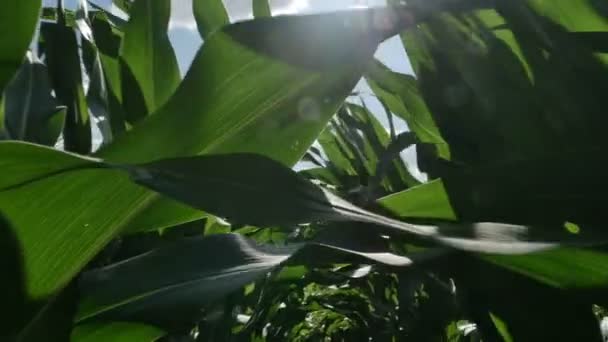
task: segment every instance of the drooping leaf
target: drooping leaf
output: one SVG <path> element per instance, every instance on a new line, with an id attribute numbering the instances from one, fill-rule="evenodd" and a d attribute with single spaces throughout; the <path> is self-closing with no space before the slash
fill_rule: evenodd
<path id="1" fill-rule="evenodd" d="M 54 145 L 60 135 L 65 117 L 65 110 L 59 106 L 58 102 L 51 94 L 51 87 L 46 66 L 29 54 L 13 80 L 5 91 L 5 112 L 6 128 L 9 138 L 16 140 L 23 140 L 46 145 Z"/>
<path id="2" fill-rule="evenodd" d="M 130 11 L 130 19 L 124 29 L 124 38 L 122 43 L 121 54 L 123 83 L 125 77 L 132 78 L 133 83 L 129 87 L 122 83 L 123 100 L 133 100 L 130 98 L 141 94 L 133 91 L 133 87 L 139 88 L 145 104 L 144 113 L 140 112 L 142 108 L 129 106 L 129 102 L 124 102 L 128 120 L 132 123 L 146 115 L 154 112 L 166 103 L 177 87 L 180 82 L 180 75 L 176 57 L 168 37 L 167 32 L 170 16 L 171 0 L 137 0 Z"/>
<path id="3" fill-rule="evenodd" d="M 91 323 L 79 325 L 74 328 L 71 336 L 70 341 L 75 342 L 101 342 L 105 341 L 128 342 L 155 342 L 167 333 L 155 327 L 141 324 L 122 322 L 103 322 L 101 323 Z"/>
<path id="4" fill-rule="evenodd" d="M 496 265 L 525 275 L 536 280 L 555 287 L 567 289 L 603 287 L 608 283 L 608 269 L 602 266 L 607 257 L 605 253 L 600 250 L 569 248 L 560 248 L 554 250 L 519 256 L 508 256 L 504 255 L 484 256 L 483 259 Z M 452 192 L 448 191 L 443 180 L 436 180 L 381 199 L 379 203 L 401 217 L 418 217 L 428 219 L 454 220 L 458 219 L 456 208 L 452 203 L 458 203 L 462 205 L 462 197 L 451 186 Z M 470 189 L 483 189 L 479 183 L 471 183 L 457 188 L 463 193 L 469 193 Z M 513 184 L 506 183 L 494 176 L 490 176 L 493 185 L 502 184 L 506 190 L 513 188 Z M 506 194 L 502 193 L 492 198 L 508 198 Z M 530 185 L 536 182 L 533 177 L 533 173 L 525 172 L 532 177 Z M 552 196 L 540 196 L 545 200 L 549 201 Z M 492 186 L 492 193 L 496 194 L 497 186 Z M 487 199 L 479 198 L 480 203 L 485 203 Z M 503 204 L 496 208 L 506 208 Z M 560 209 L 552 209 L 555 217 L 555 211 Z M 534 194 L 539 190 L 533 190 Z"/>
<path id="5" fill-rule="evenodd" d="M 197 24 L 198 30 L 203 40 L 207 40 L 212 33 L 230 23 L 230 19 L 224 5 L 222 0 L 193 0 L 193 11 Z"/>
<path id="6" fill-rule="evenodd" d="M 43 23 L 41 27 L 41 33 L 46 43 L 46 60 L 52 85 L 59 102 L 67 108 L 65 124 L 63 132 L 64 138 L 64 146 L 66 150 L 86 154 L 91 150 L 91 132 L 88 109 L 82 81 L 82 75 L 81 66 L 76 35 L 73 29 L 60 23 Z"/>
<path id="7" fill-rule="evenodd" d="M 138 320 L 163 324 L 167 324 L 176 319 L 193 319 L 202 307 L 265 275 L 271 270 L 310 248 L 320 251 L 326 249 L 335 250 L 340 253 L 354 253 L 378 262 L 385 262 L 393 266 L 408 266 L 413 262 L 409 258 L 386 253 L 368 253 L 361 251 L 347 249 L 348 238 L 326 244 L 313 244 L 309 247 L 303 244 L 297 244 L 280 247 L 265 245 L 258 245 L 240 235 L 232 234 L 222 234 L 205 237 L 188 238 L 170 245 L 113 265 L 87 272 L 82 279 L 82 290 L 85 297 L 79 316 L 80 321 L 96 317 L 111 317 L 115 319 Z M 173 312 L 168 317 L 167 312 Z"/>
<path id="8" fill-rule="evenodd" d="M 396 233 L 412 235 L 446 246 L 467 251 L 501 254 L 525 254 L 563 246 L 598 245 L 607 241 L 606 235 L 597 230 L 591 230 L 572 235 L 566 231 L 547 228 L 489 222 L 428 225 L 416 225 L 398 221 L 364 210 L 301 178 L 292 170 L 271 159 L 249 154 L 229 154 L 170 159 L 132 166 L 123 166 L 131 175 L 135 182 L 182 202 L 215 215 L 228 218 L 240 223 L 262 226 L 285 225 L 313 222 L 318 220 L 367 222 L 385 227 Z M 272 192 L 267 191 L 274 188 L 285 189 Z"/>
<path id="9" fill-rule="evenodd" d="M 40 12 L 41 4 L 41 0 L 34 0 L 25 2 L 18 0 L 10 0 L 3 3 L 3 8 L 0 15 L 0 45 L 3 49 L 0 53 L 0 92 L 2 92 L 7 84 L 11 79 L 20 66 L 33 36 L 37 24 L 38 16 Z"/>

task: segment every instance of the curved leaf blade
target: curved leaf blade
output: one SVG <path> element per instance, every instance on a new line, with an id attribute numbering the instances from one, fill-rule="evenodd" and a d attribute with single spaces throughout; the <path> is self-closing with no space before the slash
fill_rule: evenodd
<path id="1" fill-rule="evenodd" d="M 193 11 L 195 19 L 197 23 L 198 30 L 203 40 L 207 40 L 211 34 L 226 25 L 230 24 L 230 20 L 222 0 L 193 0 Z"/>
<path id="2" fill-rule="evenodd" d="M 164 324 L 172 319 L 165 314 L 169 312 L 180 317 L 193 317 L 204 305 L 217 300 L 229 293 L 261 277 L 291 258 L 296 257 L 307 250 L 330 249 L 342 254 L 350 254 L 395 266 L 409 266 L 413 262 L 408 258 L 388 253 L 369 253 L 364 250 L 349 250 L 348 236 L 340 241 L 334 240 L 325 244 L 312 243 L 307 247 L 304 243 L 282 246 L 259 245 L 239 234 L 221 234 L 204 237 L 190 238 L 113 265 L 90 271 L 84 274 L 81 285 L 85 298 L 78 319 L 82 321 L 95 317 L 111 317 L 115 319 L 140 320 Z M 311 259 L 302 256 L 301 260 Z"/>
<path id="3" fill-rule="evenodd" d="M 125 108 L 131 122 L 157 110 L 171 97 L 180 82 L 180 74 L 175 53 L 172 47 L 167 34 L 171 8 L 171 0 L 140 0 L 135 2 L 130 11 L 130 18 L 124 29 L 124 36 L 121 51 L 121 59 L 124 63 L 123 73 L 130 73 L 122 77 L 132 77 L 136 83 L 127 88 L 123 82 L 123 99 L 139 95 L 132 92 L 132 86 L 138 86 L 141 91 L 145 105 L 146 113 L 137 113 L 142 108 Z"/>

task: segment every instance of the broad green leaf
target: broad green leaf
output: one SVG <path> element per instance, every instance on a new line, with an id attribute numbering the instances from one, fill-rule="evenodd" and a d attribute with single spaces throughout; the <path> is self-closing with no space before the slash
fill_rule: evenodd
<path id="1" fill-rule="evenodd" d="M 102 150 L 98 155 L 112 162 L 140 162 L 186 155 L 231 152 L 256 152 L 292 166 L 306 151 L 359 78 L 362 65 L 369 61 L 377 43 L 383 36 L 371 31 L 373 26 L 368 24 L 374 16 L 385 12 L 374 10 L 362 11 L 278 19 L 266 18 L 263 31 L 257 22 L 242 23 L 218 32 L 206 41 L 181 85 L 167 104 L 155 114 Z M 116 171 L 91 170 L 80 173 L 65 174 L 0 193 L 0 205 L 13 225 L 24 250 L 29 295 L 36 298 L 44 298 L 63 286 L 99 251 L 113 238 L 123 232 L 157 228 L 197 218 L 204 214 L 169 202 L 179 210 L 179 215 L 168 214 L 153 222 L 154 226 L 141 226 L 150 208 L 162 209 L 164 205 L 156 194 L 136 186 Z M 331 70 L 308 69 L 279 60 L 277 54 L 258 53 L 245 39 L 264 41 L 274 32 L 282 32 L 276 46 L 283 46 L 283 40 L 295 41 L 313 32 L 307 50 L 317 52 L 308 54 L 309 64 L 326 53 L 339 55 Z M 316 100 L 319 105 L 318 116 L 300 115 L 297 104 L 305 98 Z M 299 32 L 284 30 L 296 19 Z M 354 25 L 347 28 L 342 24 L 349 19 Z M 361 44 L 365 37 L 370 37 L 369 44 Z M 0 158 L 11 157 L 2 151 Z M 321 33 L 319 24 L 325 25 Z M 342 44 L 329 44 L 337 40 Z"/>
<path id="2" fill-rule="evenodd" d="M 324 250 L 333 250 L 339 254 L 353 254 L 358 258 L 362 257 L 377 262 L 403 267 L 411 265 L 413 261 L 406 257 L 398 256 L 386 251 L 380 252 L 369 249 L 353 250 L 349 249 L 349 238 L 345 237 L 341 240 L 333 240 L 327 243 L 314 242 L 309 245 L 296 244 L 279 247 L 268 245 L 259 245 L 240 235 L 234 234 L 221 234 L 204 237 L 188 238 L 116 264 L 86 272 L 83 276 L 81 286 L 84 295 L 84 299 L 78 319 L 82 321 L 93 317 L 132 320 L 143 320 L 160 324 L 167 324 L 177 317 L 183 319 L 194 318 L 203 306 L 218 300 L 227 294 L 263 276 L 276 267 L 281 265 L 292 257 L 304 261 L 310 260 L 312 255 L 321 256 Z M 424 260 L 429 256 L 420 254 L 420 260 Z M 340 260 L 331 258 L 324 261 L 329 262 Z M 323 256 L 336 257 L 330 253 Z M 315 262 L 323 262 L 319 257 Z M 301 255 L 309 250 L 310 254 Z"/>
<path id="3" fill-rule="evenodd" d="M 207 40 L 212 33 L 220 29 L 224 26 L 230 24 L 230 19 L 224 5 L 222 0 L 193 0 L 193 11 L 197 24 L 198 30 L 203 40 Z"/>
<path id="4" fill-rule="evenodd" d="M 407 234 L 442 245 L 471 252 L 503 254 L 525 254 L 563 246 L 598 245 L 608 241 L 606 235 L 594 230 L 572 234 L 563 229 L 536 227 L 489 222 L 429 225 L 416 225 L 398 221 L 364 210 L 301 178 L 292 170 L 269 158 L 248 154 L 232 154 L 230 155 L 204 156 L 170 159 L 132 166 L 118 166 L 129 171 L 134 181 L 176 200 L 221 217 L 226 217 L 239 223 L 262 226 L 285 225 L 313 222 L 320 220 L 335 221 L 356 221 L 383 226 L 396 234 Z M 274 188 L 279 190 L 270 192 Z"/>
<path id="5" fill-rule="evenodd" d="M 54 145 L 60 135 L 65 117 L 65 109 L 58 107 L 58 102 L 51 94 L 51 87 L 46 66 L 29 54 L 15 77 L 5 90 L 5 111 L 6 129 L 10 139 L 23 140 L 46 145 Z"/>
<path id="6" fill-rule="evenodd" d="M 0 167 L 5 175 L 0 181 L 0 191 L 21 186 L 25 186 L 26 183 L 47 178 L 73 170 L 84 169 L 94 167 L 98 160 L 56 150 L 52 148 L 26 143 L 6 141 L 0 143 Z"/>
<path id="7" fill-rule="evenodd" d="M 88 153 L 91 148 L 91 132 L 88 109 L 82 81 L 81 61 L 79 56 L 77 39 L 73 28 L 65 26 L 60 23 L 43 23 L 41 29 L 41 33 L 45 40 L 46 46 L 46 58 L 50 79 L 59 102 L 67 107 L 65 125 L 63 133 L 64 139 L 64 146 L 66 150 L 84 154 Z"/>
<path id="8" fill-rule="evenodd" d="M 406 190 L 401 192 L 395 193 L 378 200 L 381 205 L 402 218 L 425 218 L 432 219 L 453 220 L 457 219 L 456 215 L 453 210 L 442 181 L 438 179 Z"/>
<path id="9" fill-rule="evenodd" d="M 180 75 L 176 57 L 168 37 L 167 32 L 170 16 L 171 0 L 137 0 L 130 11 L 130 18 L 124 29 L 124 38 L 122 42 L 121 56 L 123 63 L 123 73 L 128 73 L 128 77 L 135 81 L 132 86 L 138 85 L 145 104 L 145 113 L 137 113 L 142 108 L 125 107 L 130 122 L 134 122 L 149 113 L 153 113 L 163 105 L 174 92 L 180 81 Z M 123 97 L 126 101 L 130 96 L 139 96 L 123 83 Z"/>
<path id="10" fill-rule="evenodd" d="M 252 3 L 253 10 L 253 14 L 256 19 L 259 18 L 268 17 L 272 16 L 269 0 L 253 0 Z"/>
<path id="11" fill-rule="evenodd" d="M 102 322 L 100 323 L 91 323 L 79 325 L 74 328 L 70 340 L 72 342 L 103 342 L 107 341 L 124 342 L 155 342 L 167 333 L 155 327 L 141 324 L 122 322 Z"/>
<path id="12" fill-rule="evenodd" d="M 6 86 L 20 66 L 33 36 L 36 27 L 41 6 L 41 0 L 22 1 L 20 0 L 9 0 L 2 3 L 2 10 L 0 14 L 0 45 L 3 49 L 0 53 L 0 94 Z"/>

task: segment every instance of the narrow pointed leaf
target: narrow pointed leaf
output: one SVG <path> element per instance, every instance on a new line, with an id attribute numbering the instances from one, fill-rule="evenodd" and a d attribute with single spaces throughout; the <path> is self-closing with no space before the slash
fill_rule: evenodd
<path id="1" fill-rule="evenodd" d="M 337 221 L 355 221 L 371 223 L 388 228 L 396 233 L 412 235 L 454 248 L 474 252 L 504 254 L 523 254 L 546 250 L 564 245 L 596 245 L 607 241 L 607 235 L 592 231 L 579 234 L 571 234 L 565 231 L 500 223 L 440 224 L 436 226 L 416 225 L 402 222 L 364 210 L 305 180 L 292 170 L 271 159 L 249 154 L 226 154 L 163 160 L 136 166 L 124 166 L 135 182 L 182 202 L 220 217 L 225 217 L 238 223 L 262 226 L 285 225 L 313 222 L 320 220 Z"/>
<path id="2" fill-rule="evenodd" d="M 128 72 L 141 91 L 145 105 L 146 113 L 129 112 L 141 110 L 140 108 L 125 108 L 131 122 L 135 121 L 135 116 L 140 117 L 154 112 L 168 101 L 180 82 L 180 75 L 176 56 L 168 37 L 167 32 L 170 16 L 171 0 L 137 0 L 130 11 L 130 18 L 124 30 L 124 38 L 122 43 L 121 56 L 125 66 L 124 72 Z M 125 87 L 123 82 L 123 98 L 136 95 L 129 88 Z"/>
<path id="3" fill-rule="evenodd" d="M 110 317 L 114 319 L 142 320 L 166 325 L 172 319 L 165 314 L 170 311 L 174 316 L 194 318 L 201 307 L 218 300 L 224 296 L 256 280 L 293 257 L 297 257 L 308 249 L 312 251 L 333 250 L 340 254 L 350 254 L 395 266 L 408 266 L 413 263 L 409 258 L 395 255 L 389 252 L 383 253 L 368 253 L 364 250 L 349 250 L 348 237 L 342 241 L 332 241 L 325 244 L 313 243 L 309 246 L 302 244 L 297 244 L 282 246 L 259 245 L 240 235 L 232 234 L 222 234 L 185 239 L 169 246 L 161 248 L 119 263 L 85 273 L 82 279 L 81 286 L 84 296 L 84 300 L 78 320 L 84 320 L 94 317 Z M 311 258 L 302 256 L 299 260 L 306 260 Z M 330 253 L 326 256 L 336 256 Z"/>
<path id="4" fill-rule="evenodd" d="M 196 20 L 199 33 L 204 40 L 207 40 L 212 33 L 217 30 L 230 23 L 229 17 L 222 0 L 193 0 L 193 12 Z"/>
<path id="5" fill-rule="evenodd" d="M 424 143 L 436 144 L 440 156 L 446 159 L 450 159 L 449 149 L 440 132 L 428 108 L 417 87 L 416 80 L 413 76 L 397 73 L 392 71 L 379 62 L 371 64 L 366 76 L 371 88 L 378 97 L 382 99 L 389 109 L 395 114 L 399 116 L 406 121 L 411 130 L 415 133 L 420 141 Z"/>
<path id="6" fill-rule="evenodd" d="M 67 107 L 66 119 L 64 130 L 64 145 L 67 150 L 83 154 L 87 154 L 91 149 L 91 131 L 87 104 L 83 86 L 81 66 L 76 35 L 73 28 L 53 23 L 44 23 L 40 29 L 46 43 L 46 55 L 50 78 L 58 100 L 63 105 Z"/>

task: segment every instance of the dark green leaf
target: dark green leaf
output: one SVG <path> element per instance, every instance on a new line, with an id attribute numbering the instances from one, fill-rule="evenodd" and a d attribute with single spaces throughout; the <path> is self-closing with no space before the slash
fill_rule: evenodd
<path id="1" fill-rule="evenodd" d="M 163 337 L 166 333 L 158 328 L 141 324 L 122 322 L 104 322 L 100 323 L 92 323 L 75 326 L 71 336 L 70 341 L 75 342 L 103 342 L 107 341 L 124 342 L 153 342 Z"/>
<path id="2" fill-rule="evenodd" d="M 2 48 L 0 54 L 0 94 L 6 86 L 20 66 L 33 36 L 36 27 L 41 5 L 41 0 L 33 0 L 24 2 L 20 0 L 9 0 L 4 2 L 0 14 L 0 45 Z"/>
<path id="3" fill-rule="evenodd" d="M 141 108 L 129 106 L 125 103 L 128 120 L 132 123 L 147 114 L 154 112 L 164 104 L 174 92 L 180 82 L 180 75 L 176 57 L 168 37 L 167 32 L 170 16 L 171 0 L 141 0 L 135 2 L 130 11 L 130 19 L 124 29 L 124 38 L 122 43 L 121 54 L 123 64 L 123 82 L 125 77 L 131 77 L 133 82 L 128 88 L 124 83 L 122 89 L 125 101 L 130 97 L 139 95 L 131 91 L 134 87 L 138 87 L 141 91 L 145 105 L 145 112 L 139 112 Z"/>
<path id="4" fill-rule="evenodd" d="M 84 320 L 96 316 L 130 320 L 134 319 L 165 324 L 180 318 L 195 318 L 202 307 L 265 275 L 271 270 L 310 248 L 316 251 L 328 249 L 347 254 L 352 253 L 379 262 L 384 262 L 393 266 L 409 266 L 413 260 L 388 253 L 368 253 L 364 250 L 348 250 L 349 239 L 336 240 L 326 243 L 312 244 L 309 248 L 302 244 L 289 245 L 282 247 L 256 244 L 240 235 L 232 234 L 224 234 L 184 239 L 170 246 L 155 250 L 120 263 L 87 272 L 82 279 L 82 289 L 85 297 L 78 320 Z M 306 261 L 309 257 L 300 257 Z"/>
<path id="5" fill-rule="evenodd" d="M 9 138 L 16 140 L 23 140 L 46 145 L 54 145 L 60 135 L 65 117 L 65 110 L 58 107 L 58 102 L 51 94 L 51 87 L 46 66 L 33 58 L 31 54 L 27 58 L 16 75 L 5 91 L 5 112 L 6 128 Z"/>
<path id="6" fill-rule="evenodd" d="M 605 235 L 594 231 L 571 234 L 564 230 L 560 230 L 499 223 L 443 224 L 436 226 L 415 225 L 401 222 L 366 211 L 301 178 L 292 170 L 269 158 L 248 154 L 216 155 L 163 160 L 136 166 L 123 166 L 131 175 L 134 181 L 172 198 L 215 215 L 226 217 L 239 223 L 250 224 L 261 226 L 288 225 L 313 222 L 318 220 L 366 222 L 386 227 L 397 233 L 409 234 L 447 246 L 468 251 L 502 254 L 525 254 L 554 248 L 564 245 L 586 245 L 601 244 L 607 241 Z"/>
<path id="7" fill-rule="evenodd" d="M 46 43 L 46 55 L 50 78 L 58 100 L 61 104 L 66 106 L 67 110 L 64 131 L 64 146 L 66 150 L 86 154 L 91 150 L 91 130 L 87 105 L 82 82 L 81 65 L 75 31 L 72 28 L 52 23 L 44 23 L 40 29 Z"/>
<path id="8" fill-rule="evenodd" d="M 427 106 L 418 89 L 416 79 L 411 76 L 394 72 L 379 62 L 371 64 L 366 75 L 367 80 L 376 95 L 386 104 L 390 111 L 404 119 L 407 123 L 409 127 L 417 136 L 421 142 L 435 144 L 441 157 L 448 160 L 450 157 L 449 149 L 440 132 Z"/>

